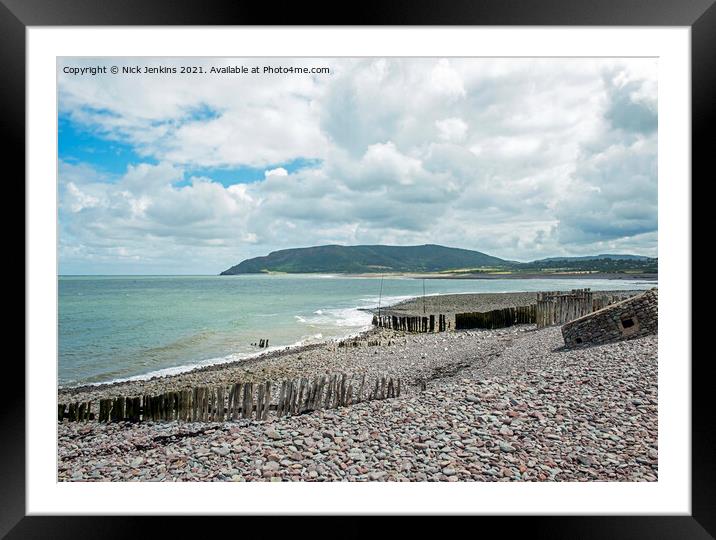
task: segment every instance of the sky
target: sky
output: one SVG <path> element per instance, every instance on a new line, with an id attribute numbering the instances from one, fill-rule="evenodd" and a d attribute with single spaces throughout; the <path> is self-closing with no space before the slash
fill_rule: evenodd
<path id="1" fill-rule="evenodd" d="M 170 58 L 58 59 L 58 172 L 59 266 L 61 274 L 216 274 L 242 260 L 279 249 L 328 244 L 442 245 L 478 250 L 504 259 L 526 261 L 544 257 L 623 253 L 657 256 L 657 59 L 316 58 L 312 59 Z M 72 74 L 68 68 L 108 66 L 201 67 L 205 73 Z M 328 73 L 263 73 L 263 66 L 329 68 Z M 260 73 L 210 73 L 212 67 L 258 66 Z"/>

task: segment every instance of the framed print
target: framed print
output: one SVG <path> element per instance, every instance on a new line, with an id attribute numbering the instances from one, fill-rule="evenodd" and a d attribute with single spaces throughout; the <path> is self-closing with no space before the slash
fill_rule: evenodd
<path id="1" fill-rule="evenodd" d="M 142 515 L 437 515 L 526 516 L 515 526 L 553 537 L 713 537 L 713 432 L 703 360 L 691 360 L 691 177 L 705 168 L 714 66 L 714 9 L 710 2 L 608 2 L 592 5 L 557 2 L 539 8 L 519 2 L 450 3 L 436 11 L 426 3 L 363 4 L 350 19 L 290 6 L 278 14 L 243 4 L 114 3 L 110 8 L 76 2 L 2 2 L 3 113 L 10 136 L 8 152 L 26 178 L 26 369 L 10 365 L 3 417 L 2 530 L 8 537 L 125 535 L 139 526 Z M 200 531 L 201 524 L 164 520 L 168 531 Z"/>

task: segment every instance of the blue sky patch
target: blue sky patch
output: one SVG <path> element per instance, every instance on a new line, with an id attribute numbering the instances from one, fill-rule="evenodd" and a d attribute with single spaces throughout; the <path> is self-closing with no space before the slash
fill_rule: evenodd
<path id="1" fill-rule="evenodd" d="M 302 169 L 319 167 L 321 160 L 299 158 L 285 163 L 275 164 L 264 167 L 250 167 L 246 166 L 221 168 L 217 167 L 206 167 L 190 168 L 186 170 L 185 179 L 181 182 L 174 184 L 180 187 L 191 183 L 189 179 L 193 176 L 197 176 L 206 177 L 220 183 L 226 187 L 234 184 L 243 183 L 253 183 L 265 179 L 265 171 L 278 168 L 283 168 L 290 174 Z"/>
<path id="2" fill-rule="evenodd" d="M 156 160 L 138 155 L 130 144 L 105 138 L 88 129 L 84 129 L 71 120 L 67 115 L 60 115 L 58 119 L 58 156 L 60 160 L 74 164 L 87 164 L 99 171 L 109 173 L 113 176 L 125 174 L 128 165 L 143 162 L 157 164 Z"/>
<path id="3" fill-rule="evenodd" d="M 75 122 L 68 114 L 60 114 L 58 118 L 58 156 L 61 161 L 77 165 L 82 164 L 89 165 L 100 172 L 108 173 L 108 178 L 118 178 L 126 173 L 128 166 L 142 163 L 157 164 L 159 160 L 146 156 L 140 156 L 131 144 L 107 138 L 93 130 Z M 232 167 L 187 167 L 183 180 L 175 184 L 180 187 L 192 184 L 190 178 L 194 176 L 206 177 L 225 186 L 241 183 L 253 183 L 265 179 L 265 171 L 282 167 L 290 174 L 301 169 L 319 167 L 322 161 L 317 159 L 298 158 L 287 162 L 261 167 L 240 166 Z M 188 111 L 183 120 L 200 121 L 215 118 L 220 115 L 215 109 L 202 105 Z"/>
<path id="4" fill-rule="evenodd" d="M 220 111 L 202 103 L 198 106 L 187 109 L 186 115 L 182 119 L 183 122 L 192 121 L 190 122 L 202 121 L 202 122 L 219 118 L 221 115 Z"/>

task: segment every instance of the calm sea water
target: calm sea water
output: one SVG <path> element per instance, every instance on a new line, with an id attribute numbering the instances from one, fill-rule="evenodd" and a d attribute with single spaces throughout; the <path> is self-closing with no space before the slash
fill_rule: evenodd
<path id="1" fill-rule="evenodd" d="M 353 278 L 330 276 L 245 275 L 235 276 L 59 276 L 59 385 L 65 386 L 153 376 L 184 371 L 196 366 L 231 361 L 256 354 L 259 350 L 250 344 L 268 337 L 273 348 L 354 334 L 370 325 L 371 315 L 358 309 L 377 306 L 381 278 Z M 606 280 L 505 279 L 501 280 L 426 280 L 426 294 L 555 290 L 590 287 L 594 290 L 615 289 L 645 289 L 655 286 L 653 282 Z M 386 278 L 383 283 L 382 305 L 423 294 L 423 282 L 418 279 Z"/>

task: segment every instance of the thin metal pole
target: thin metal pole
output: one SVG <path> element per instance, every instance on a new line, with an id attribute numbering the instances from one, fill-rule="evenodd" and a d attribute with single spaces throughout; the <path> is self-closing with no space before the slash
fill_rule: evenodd
<path id="1" fill-rule="evenodd" d="M 382 298 L 383 282 L 384 275 L 381 275 L 380 291 L 379 295 L 378 312 L 378 317 L 380 317 L 381 301 Z"/>
<path id="2" fill-rule="evenodd" d="M 423 278 L 423 311 L 424 315 L 426 313 L 425 300 L 425 278 Z"/>

